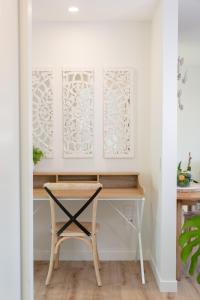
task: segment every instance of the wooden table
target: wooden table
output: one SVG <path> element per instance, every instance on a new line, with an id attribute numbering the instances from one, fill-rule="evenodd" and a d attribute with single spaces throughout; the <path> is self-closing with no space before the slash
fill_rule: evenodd
<path id="1" fill-rule="evenodd" d="M 181 233 L 182 223 L 182 208 L 183 206 L 187 206 L 189 208 L 193 205 L 194 205 L 200 202 L 200 193 L 199 189 L 198 191 L 193 190 L 192 192 L 184 191 L 178 191 L 177 194 L 177 238 L 176 257 L 177 262 L 176 264 L 176 268 L 177 280 L 180 280 L 181 278 L 181 266 L 182 266 L 180 254 L 180 248 L 178 244 L 178 237 L 179 237 Z"/>

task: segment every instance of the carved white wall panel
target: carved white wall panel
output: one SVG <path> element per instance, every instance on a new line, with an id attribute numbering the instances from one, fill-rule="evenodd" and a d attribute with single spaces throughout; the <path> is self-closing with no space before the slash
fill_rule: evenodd
<path id="1" fill-rule="evenodd" d="M 134 71 L 131 69 L 105 69 L 104 72 L 104 158 L 129 158 L 133 157 L 134 153 L 133 144 L 133 121 L 134 117 L 133 108 L 133 92 L 135 88 L 134 75 Z"/>
<path id="2" fill-rule="evenodd" d="M 63 117 L 64 151 L 64 158 L 68 158 L 72 157 L 77 158 L 92 157 L 93 153 L 94 109 L 94 72 L 91 70 L 77 70 L 63 69 Z"/>
<path id="3" fill-rule="evenodd" d="M 49 70 L 45 68 L 41 68 L 33 70 L 32 75 L 32 85 L 33 101 L 32 99 L 33 116 L 32 120 L 33 124 L 33 145 L 42 149 L 46 158 L 53 158 L 53 74 L 52 70 Z"/>

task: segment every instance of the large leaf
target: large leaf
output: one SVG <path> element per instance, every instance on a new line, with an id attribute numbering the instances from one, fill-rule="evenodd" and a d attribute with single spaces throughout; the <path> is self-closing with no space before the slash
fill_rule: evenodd
<path id="1" fill-rule="evenodd" d="M 183 224 L 183 229 L 190 228 L 196 228 L 200 229 L 200 216 L 198 215 L 191 217 L 185 221 L 184 226 Z"/>
<path id="2" fill-rule="evenodd" d="M 184 231 L 180 236 L 179 241 L 179 245 L 182 247 L 184 247 L 185 244 L 189 242 L 192 238 L 194 238 L 198 236 L 198 230 L 193 230 L 191 231 Z"/>
<path id="3" fill-rule="evenodd" d="M 190 275 L 193 275 L 198 265 L 197 266 L 198 262 L 198 258 L 200 257 L 200 246 L 199 246 L 197 251 L 192 255 L 191 260 L 189 271 Z"/>
<path id="4" fill-rule="evenodd" d="M 186 264 L 189 257 L 192 253 L 196 246 L 200 245 L 200 238 L 196 238 L 195 240 L 188 242 L 186 246 L 183 247 L 181 253 L 181 257 L 182 261 Z"/>
<path id="5" fill-rule="evenodd" d="M 193 276 L 196 272 L 197 274 L 197 281 L 200 285 L 200 273 L 198 270 L 198 268 L 200 264 L 200 216 L 194 216 L 186 220 L 183 226 L 183 230 L 179 238 L 179 244 L 182 249 L 181 254 L 181 258 L 184 264 L 188 263 L 189 261 L 189 274 Z"/>

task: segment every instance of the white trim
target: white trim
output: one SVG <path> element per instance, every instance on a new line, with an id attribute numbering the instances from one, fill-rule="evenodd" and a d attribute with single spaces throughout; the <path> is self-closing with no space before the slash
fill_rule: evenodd
<path id="1" fill-rule="evenodd" d="M 172 292 L 176 293 L 177 291 L 177 281 L 175 280 L 163 280 L 160 275 L 159 271 L 153 258 L 154 257 L 151 257 L 150 262 L 151 268 L 153 272 L 157 285 L 161 293 L 162 291 L 164 293 L 168 292 Z"/>
<path id="2" fill-rule="evenodd" d="M 32 0 L 19 0 L 19 23 L 20 45 L 20 53 L 19 57 L 20 67 L 20 141 L 20 166 L 21 184 L 20 182 L 21 210 L 21 300 L 33 300 L 33 207 L 32 184 L 32 173 L 33 169 L 32 154 L 32 84 L 31 80 L 32 68 L 32 43 L 31 27 L 32 17 Z"/>

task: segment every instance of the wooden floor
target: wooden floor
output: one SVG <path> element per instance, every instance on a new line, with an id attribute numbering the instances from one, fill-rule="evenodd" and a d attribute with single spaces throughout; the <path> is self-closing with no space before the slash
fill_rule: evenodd
<path id="1" fill-rule="evenodd" d="M 101 265 L 101 273 L 103 286 L 99 288 L 96 285 L 95 276 L 92 263 L 90 262 L 61 262 L 58 270 L 54 271 L 51 283 L 46 289 L 44 284 L 48 266 L 47 262 L 39 262 L 35 263 L 35 300 L 163 300 L 167 299 L 186 300 L 200 300 L 200 287 L 189 278 L 183 278 L 178 286 L 178 294 L 168 293 L 160 293 L 156 285 L 152 272 L 148 263 L 145 263 L 145 273 L 147 282 L 145 286 L 141 285 L 139 264 L 132 262 L 111 262 L 103 262 Z"/>

